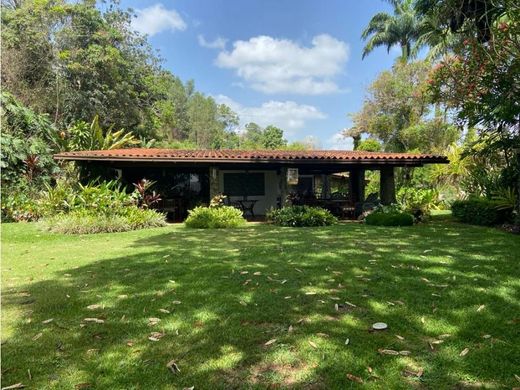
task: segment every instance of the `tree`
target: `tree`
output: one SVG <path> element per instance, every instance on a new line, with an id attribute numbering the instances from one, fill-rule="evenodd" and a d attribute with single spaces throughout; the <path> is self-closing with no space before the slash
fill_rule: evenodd
<path id="1" fill-rule="evenodd" d="M 424 152 L 441 151 L 459 138 L 460 130 L 446 122 L 440 110 L 433 111 L 427 93 L 427 80 L 430 69 L 430 63 L 423 61 L 410 63 L 396 63 L 390 71 L 382 72 L 368 89 L 368 95 L 360 111 L 352 115 L 353 126 L 345 131 L 343 135 L 354 137 L 354 145 L 357 150 L 361 141 L 362 134 L 367 134 L 381 142 L 384 151 L 401 152 L 416 150 Z"/>
<path id="2" fill-rule="evenodd" d="M 407 62 L 411 57 L 412 53 L 412 47 L 419 37 L 420 23 L 420 19 L 415 9 L 413 0 L 389 0 L 394 9 L 393 15 L 383 12 L 377 14 L 373 16 L 368 25 L 362 33 L 362 38 L 367 41 L 362 57 L 364 58 L 377 47 L 384 46 L 389 52 L 392 47 L 396 45 L 400 46 L 402 52 L 400 59 Z"/>
<path id="3" fill-rule="evenodd" d="M 283 130 L 269 124 L 264 130 L 263 135 L 263 147 L 266 149 L 279 149 L 283 148 L 287 145 L 287 141 L 284 137 Z"/>

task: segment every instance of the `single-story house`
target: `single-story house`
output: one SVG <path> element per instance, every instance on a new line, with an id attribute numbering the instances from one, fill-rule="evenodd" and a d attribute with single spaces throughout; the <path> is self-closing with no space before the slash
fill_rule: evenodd
<path id="1" fill-rule="evenodd" d="M 318 205 L 347 214 L 352 214 L 355 205 L 365 200 L 365 171 L 370 170 L 380 170 L 380 193 L 376 195 L 383 204 L 395 203 L 395 186 L 394 171 L 396 167 L 417 167 L 434 163 L 448 163 L 448 158 L 440 155 L 331 150 L 288 151 L 284 150 L 187 150 L 134 148 L 130 149 L 82 151 L 56 154 L 54 158 L 58 160 L 74 161 L 82 167 L 83 171 L 91 176 L 102 176 L 106 178 L 118 178 L 125 184 L 131 185 L 144 178 L 155 181 L 153 189 L 161 195 L 162 201 L 159 207 L 174 214 L 177 219 L 183 218 L 187 210 L 198 204 L 207 204 L 214 195 L 225 194 L 229 203 L 242 207 L 245 212 L 254 216 L 263 215 L 271 208 L 280 207 L 288 202 Z"/>

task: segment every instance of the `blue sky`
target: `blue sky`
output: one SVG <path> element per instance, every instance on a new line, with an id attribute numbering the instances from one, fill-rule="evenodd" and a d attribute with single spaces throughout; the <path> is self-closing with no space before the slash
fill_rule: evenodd
<path id="1" fill-rule="evenodd" d="M 340 131 L 351 124 L 348 115 L 361 108 L 366 88 L 379 72 L 391 67 L 399 51 L 394 49 L 388 54 L 382 47 L 361 61 L 363 43 L 360 38 L 361 31 L 375 13 L 383 10 L 390 11 L 389 4 L 379 0 L 255 0 L 185 0 L 161 1 L 123 0 L 121 6 L 133 8 L 137 16 L 133 23 L 136 29 L 147 34 L 153 47 L 159 50 L 165 61 L 164 66 L 185 81 L 191 79 L 195 80 L 197 89 L 232 107 L 241 116 L 242 124 L 253 121 L 262 125 L 273 124 L 283 129 L 290 140 L 300 140 L 313 136 L 321 148 L 351 148 L 351 142 L 340 137 Z"/>

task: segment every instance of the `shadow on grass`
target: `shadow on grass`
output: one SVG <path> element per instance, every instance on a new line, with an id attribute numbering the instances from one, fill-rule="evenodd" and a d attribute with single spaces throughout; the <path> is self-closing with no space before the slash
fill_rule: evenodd
<path id="1" fill-rule="evenodd" d="M 495 387 L 514 385 L 515 363 L 520 361 L 518 322 L 520 295 L 518 261 L 520 242 L 498 231 L 437 222 L 411 228 L 376 228 L 355 224 L 313 229 L 277 228 L 265 225 L 225 231 L 202 231 L 181 229 L 133 241 L 119 257 L 65 270 L 49 280 L 23 285 L 12 291 L 3 291 L 3 306 L 16 308 L 24 314 L 2 349 L 3 383 L 28 382 L 31 386 L 69 388 L 81 382 L 100 389 L 159 388 L 249 388 L 253 387 L 345 388 L 355 384 L 347 379 L 347 372 L 363 378 L 369 388 L 408 388 L 414 385 L 435 388 L 458 388 L 471 384 Z M 369 333 L 371 323 L 383 321 L 391 327 L 385 332 Z M 404 369 L 425 369 L 422 377 L 405 378 L 402 374 Z M 380 355 L 378 348 L 411 352 L 408 356 Z M 181 371 L 173 375 L 165 365 L 174 359 Z M 156 342 L 148 340 L 153 331 L 165 334 Z M 104 323 L 84 322 L 88 317 L 102 319 Z M 464 347 L 471 350 L 465 357 L 459 356 Z M 102 305 L 90 311 L 88 305 Z M 26 380 L 30 368 L 32 380 Z"/>

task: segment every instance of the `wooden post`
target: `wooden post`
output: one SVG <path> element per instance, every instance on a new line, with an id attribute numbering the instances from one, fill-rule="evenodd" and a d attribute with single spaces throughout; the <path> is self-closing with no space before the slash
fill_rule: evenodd
<path id="1" fill-rule="evenodd" d="M 283 207 L 287 205 L 288 204 L 287 199 L 288 194 L 289 192 L 287 178 L 287 168 L 283 166 L 280 170 L 279 177 L 279 182 L 280 202 L 280 206 Z"/>
<path id="2" fill-rule="evenodd" d="M 382 166 L 380 170 L 380 196 L 382 204 L 389 205 L 396 202 L 395 185 L 394 167 L 390 166 Z"/>
<path id="3" fill-rule="evenodd" d="M 330 176 L 327 174 L 323 174 L 321 175 L 322 185 L 322 196 L 325 200 L 326 199 L 330 198 L 331 193 L 330 180 Z"/>
<path id="4" fill-rule="evenodd" d="M 351 199 L 354 204 L 364 201 L 365 181 L 365 170 L 361 168 L 357 168 L 350 171 L 349 175 L 350 183 Z"/>
<path id="5" fill-rule="evenodd" d="M 210 167 L 209 170 L 209 186 L 210 200 L 214 197 L 220 193 L 219 188 L 219 169 L 216 167 Z"/>

